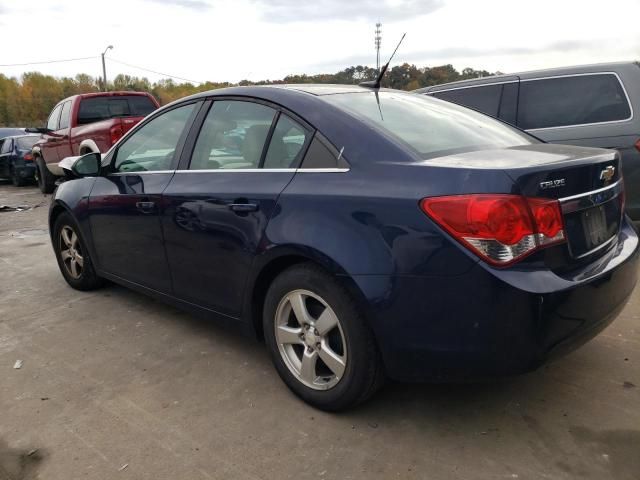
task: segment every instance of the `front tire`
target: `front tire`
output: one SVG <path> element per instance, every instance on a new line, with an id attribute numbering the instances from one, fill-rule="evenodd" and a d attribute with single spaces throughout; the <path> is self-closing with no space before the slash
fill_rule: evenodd
<path id="1" fill-rule="evenodd" d="M 281 378 L 293 392 L 306 402 L 317 408 L 328 411 L 339 411 L 355 406 L 370 397 L 383 384 L 384 376 L 380 356 L 372 333 L 349 294 L 331 275 L 313 264 L 302 264 L 287 269 L 274 280 L 266 295 L 263 323 L 265 339 L 275 366 Z"/>
<path id="2" fill-rule="evenodd" d="M 37 180 L 38 186 L 42 193 L 48 194 L 52 193 L 55 189 L 55 184 L 56 178 L 48 169 L 42 157 L 38 156 L 36 159 L 37 171 Z"/>
<path id="3" fill-rule="evenodd" d="M 56 257 L 61 273 L 69 285 L 75 289 L 85 291 L 96 289 L 103 285 L 103 279 L 96 274 L 90 255 L 85 243 L 79 233 L 80 231 L 76 223 L 68 212 L 64 212 L 58 216 L 55 222 L 53 230 L 53 244 Z"/>

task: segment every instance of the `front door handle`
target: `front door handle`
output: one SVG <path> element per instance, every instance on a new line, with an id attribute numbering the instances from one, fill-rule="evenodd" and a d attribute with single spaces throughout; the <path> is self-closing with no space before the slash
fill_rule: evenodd
<path id="1" fill-rule="evenodd" d="M 254 212 L 258 210 L 258 205 L 253 203 L 231 203 L 233 204 L 229 204 L 229 208 L 233 211 L 239 213 L 241 213 Z"/>
<path id="2" fill-rule="evenodd" d="M 155 209 L 155 202 L 151 201 L 138 201 L 140 202 L 136 202 L 136 208 L 143 213 L 152 213 Z"/>

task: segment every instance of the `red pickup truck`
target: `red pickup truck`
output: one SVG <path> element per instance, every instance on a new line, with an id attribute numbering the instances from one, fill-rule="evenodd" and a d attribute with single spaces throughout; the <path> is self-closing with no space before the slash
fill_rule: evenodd
<path id="1" fill-rule="evenodd" d="M 50 193 L 54 190 L 56 177 L 63 176 L 63 171 L 58 166 L 58 162 L 66 157 L 81 155 L 92 152 L 104 153 L 128 131 L 148 114 L 158 108 L 159 104 L 151 94 L 139 92 L 104 92 L 76 95 L 62 100 L 53 108 L 45 127 L 25 129 L 29 132 L 41 134 L 41 138 L 34 146 L 32 151 L 37 168 L 36 173 L 39 188 L 44 193 Z"/>

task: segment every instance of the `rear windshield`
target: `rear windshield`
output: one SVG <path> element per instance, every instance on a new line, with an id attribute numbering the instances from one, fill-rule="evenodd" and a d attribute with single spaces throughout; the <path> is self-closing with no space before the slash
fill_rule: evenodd
<path id="1" fill-rule="evenodd" d="M 24 136 L 26 137 L 21 137 L 17 139 L 17 145 L 18 149 L 25 150 L 30 150 L 33 146 L 39 139 L 41 137 L 37 136 Z"/>
<path id="2" fill-rule="evenodd" d="M 20 135 L 25 133 L 24 130 L 20 129 L 6 128 L 0 128 L 0 139 L 3 138 L 10 136 Z"/>
<path id="3" fill-rule="evenodd" d="M 85 124 L 116 117 L 131 116 L 146 116 L 157 108 L 150 98 L 146 96 L 134 95 L 128 96 L 98 97 L 82 99 L 80 105 L 78 115 L 78 124 Z"/>
<path id="4" fill-rule="evenodd" d="M 533 137 L 490 117 L 458 105 L 421 95 L 379 91 L 377 101 L 375 92 L 370 92 L 329 95 L 322 97 L 328 102 L 374 124 L 412 149 L 423 158 L 429 158 L 470 151 L 514 147 L 538 142 Z"/>

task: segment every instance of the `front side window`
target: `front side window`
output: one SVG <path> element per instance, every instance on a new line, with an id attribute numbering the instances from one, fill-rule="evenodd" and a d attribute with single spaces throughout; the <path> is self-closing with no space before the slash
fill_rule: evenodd
<path id="1" fill-rule="evenodd" d="M 265 159 L 263 166 L 266 169 L 291 168 L 295 168 L 299 165 L 302 154 L 308 138 L 311 135 L 302 126 L 284 114 L 281 114 L 274 130 Z"/>
<path id="2" fill-rule="evenodd" d="M 188 125 L 197 104 L 188 104 L 168 111 L 154 118 L 136 131 L 119 146 L 115 157 L 114 166 L 115 172 L 133 172 L 166 170 L 171 169 L 179 142 L 183 133 Z"/>
<path id="3" fill-rule="evenodd" d="M 58 130 L 58 126 L 60 114 L 61 108 L 62 110 L 62 105 L 59 105 L 55 107 L 50 116 L 47 123 L 47 129 L 48 129 L 52 131 Z"/>
<path id="4" fill-rule="evenodd" d="M 59 123 L 59 129 L 65 129 L 69 127 L 70 123 L 70 119 L 71 101 L 68 101 L 64 103 L 62 108 L 61 115 Z"/>
<path id="5" fill-rule="evenodd" d="M 617 77 L 612 74 L 593 74 L 535 80 L 522 81 L 520 87 L 518 115 L 518 127 L 525 129 L 545 128 L 615 121 L 628 119 L 631 115 L 630 107 L 623 89 Z"/>
<path id="6" fill-rule="evenodd" d="M 226 169 L 254 169 L 259 167 L 265 145 L 276 111 L 272 108 L 252 102 L 222 100 L 214 102 L 203 124 L 196 143 L 189 168 L 193 170 Z"/>
<path id="7" fill-rule="evenodd" d="M 371 92 L 336 94 L 322 97 L 328 102 L 379 128 L 412 149 L 422 158 L 430 158 L 469 151 L 503 148 L 532 144 L 537 142 L 534 138 L 497 120 L 464 107 L 421 95 L 383 91 L 378 93 Z"/>
<path id="8" fill-rule="evenodd" d="M 461 105 L 472 108 L 497 118 L 503 86 L 503 84 L 492 85 L 477 87 L 461 88 L 445 91 L 437 91 L 433 93 L 433 96 Z"/>

